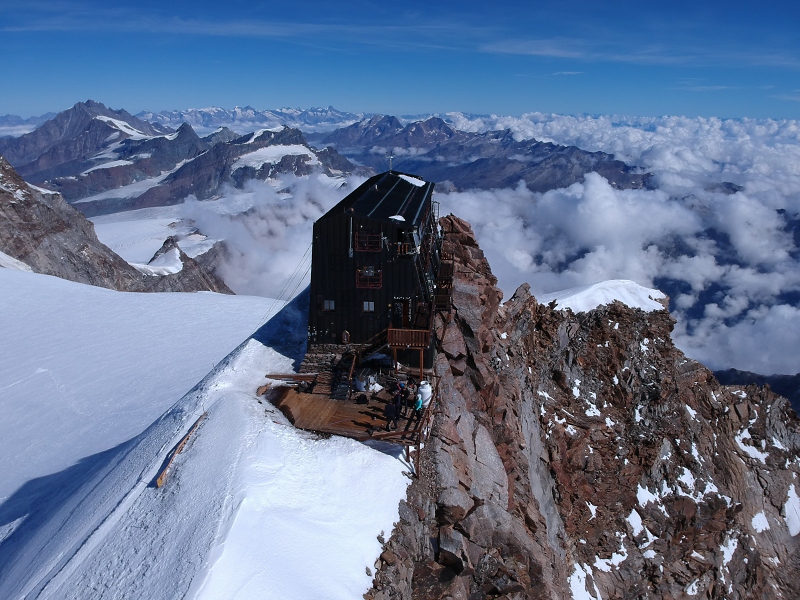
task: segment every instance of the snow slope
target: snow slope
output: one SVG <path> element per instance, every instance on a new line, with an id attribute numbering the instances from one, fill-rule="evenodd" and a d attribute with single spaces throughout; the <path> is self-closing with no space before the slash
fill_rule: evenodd
<path id="1" fill-rule="evenodd" d="M 121 435 L 158 408 L 158 401 L 147 394 L 118 399 L 125 407 L 95 397 L 77 407 L 78 397 L 70 402 L 83 412 L 50 417 L 56 403 L 41 406 L 40 397 L 6 393 L 24 381 L 0 386 L 2 408 L 17 411 L 16 426 L 29 427 L 29 435 L 61 441 L 61 455 L 48 461 L 70 464 L 61 471 L 27 481 L 0 505 L 0 598 L 72 599 L 172 598 L 231 599 L 268 598 L 359 598 L 372 582 L 367 573 L 381 550 L 377 535 L 389 535 L 409 480 L 403 473 L 407 466 L 395 457 L 350 440 L 334 437 L 327 439 L 293 429 L 280 412 L 254 395 L 266 372 L 291 370 L 304 344 L 307 292 L 289 305 L 223 360 L 198 384 L 136 436 Z M 113 370 L 130 393 L 156 380 L 165 388 L 176 389 L 171 380 L 190 371 L 187 366 L 220 342 L 201 330 L 215 330 L 214 320 L 233 322 L 230 313 L 253 313 L 253 298 L 195 294 L 136 295 L 112 292 L 37 275 L 0 269 L 0 287 L 35 300 L 29 310 L 19 300 L 4 307 L 16 312 L 17 331 L 31 333 L 30 343 L 17 338 L 20 360 L 13 351 L 3 355 L 3 376 L 30 368 L 29 354 L 58 374 L 65 390 L 116 392 L 116 385 L 97 368 L 90 374 L 81 372 L 98 362 Z M 11 472 L 19 479 L 31 470 L 26 463 L 26 435 L 2 448 L 17 453 L 2 469 L 3 482 Z M 160 489 L 153 484 L 171 450 L 203 413 L 205 418 L 170 467 L 168 482 Z M 89 456 L 90 446 L 99 440 L 117 445 Z M 46 391 L 47 379 L 25 385 L 22 389 Z M 58 306 L 81 306 L 85 314 L 76 316 Z M 149 353 L 137 344 L 139 335 L 150 339 Z M 161 324 L 160 337 L 148 329 L 148 320 Z M 73 431 L 86 420 L 87 433 Z M 196 301 L 214 308 L 204 313 Z M 195 338 L 183 337 L 184 329 L 193 331 Z"/>
<path id="2" fill-rule="evenodd" d="M 116 446 L 136 436 L 195 385 L 209 370 L 254 330 L 273 303 L 272 299 L 204 293 L 188 294 L 175 293 L 145 294 L 125 293 L 74 283 L 48 276 L 0 268 L 0 329 L 3 333 L 0 360 L 0 503 L 27 481 L 64 470 L 83 458 Z"/>
<path id="3" fill-rule="evenodd" d="M 558 309 L 570 309 L 576 313 L 590 311 L 602 305 L 609 304 L 617 300 L 633 308 L 638 308 L 648 312 L 665 308 L 658 300 L 666 299 L 665 295 L 660 291 L 643 287 L 630 280 L 609 280 L 586 286 L 578 287 L 542 295 L 535 297 L 540 304 L 548 304 L 554 300 Z"/>

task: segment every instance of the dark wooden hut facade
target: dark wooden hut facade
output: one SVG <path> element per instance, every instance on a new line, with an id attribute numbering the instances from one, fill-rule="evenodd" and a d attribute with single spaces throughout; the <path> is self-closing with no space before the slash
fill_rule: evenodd
<path id="1" fill-rule="evenodd" d="M 311 300 L 309 312 L 309 340 L 311 344 L 362 344 L 378 342 L 384 335 L 392 349 L 421 349 L 430 347 L 432 315 L 440 295 L 439 276 L 441 260 L 441 236 L 438 230 L 437 204 L 431 200 L 434 184 L 410 175 L 390 171 L 371 177 L 315 222 L 313 229 Z"/>

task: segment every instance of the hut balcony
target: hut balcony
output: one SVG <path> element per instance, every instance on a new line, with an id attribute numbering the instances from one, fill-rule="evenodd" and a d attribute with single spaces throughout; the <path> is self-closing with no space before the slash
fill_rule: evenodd
<path id="1" fill-rule="evenodd" d="M 380 289 L 382 286 L 382 271 L 369 268 L 359 269 L 356 273 L 356 289 Z"/>
<path id="2" fill-rule="evenodd" d="M 414 329 L 396 328 L 390 327 L 387 331 L 387 342 L 390 347 L 401 349 L 427 349 L 430 344 L 431 336 L 431 329 Z"/>

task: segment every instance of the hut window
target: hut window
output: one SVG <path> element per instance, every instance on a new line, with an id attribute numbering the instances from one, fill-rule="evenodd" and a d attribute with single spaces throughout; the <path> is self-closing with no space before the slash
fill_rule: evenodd
<path id="1" fill-rule="evenodd" d="M 334 311 L 335 309 L 335 301 L 333 300 L 324 300 L 323 303 L 323 310 L 326 311 Z"/>
<path id="2" fill-rule="evenodd" d="M 374 312 L 375 308 L 375 303 L 372 301 L 364 301 L 363 304 L 363 312 L 368 313 L 370 313 Z"/>

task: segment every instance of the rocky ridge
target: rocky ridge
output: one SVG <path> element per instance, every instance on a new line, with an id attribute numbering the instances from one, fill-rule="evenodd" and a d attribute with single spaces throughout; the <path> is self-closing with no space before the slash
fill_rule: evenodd
<path id="1" fill-rule="evenodd" d="M 711 372 L 676 349 L 669 338 L 674 322 L 666 310 L 646 312 L 616 302 L 578 315 L 538 303 L 523 285 L 506 304 L 468 224 L 452 216 L 443 219 L 447 247 L 457 256 L 452 322 L 437 324 L 442 341 L 436 367 L 441 376 L 440 395 L 431 434 L 421 457 L 421 477 L 413 482 L 400 509 L 400 519 L 385 546 L 368 599 L 591 598 L 794 598 L 800 582 L 800 479 L 800 423 L 786 400 L 763 388 L 719 385 Z"/>
<path id="2" fill-rule="evenodd" d="M 0 252 L 26 264 L 35 272 L 59 277 L 73 281 L 123 291 L 209 291 L 232 293 L 223 281 L 178 249 L 181 268 L 177 273 L 161 276 L 148 275 L 140 272 L 99 241 L 95 233 L 93 224 L 77 210 L 65 202 L 59 194 L 31 186 L 24 181 L 0 155 Z M 173 245 L 158 252 L 154 258 L 177 246 Z"/>

